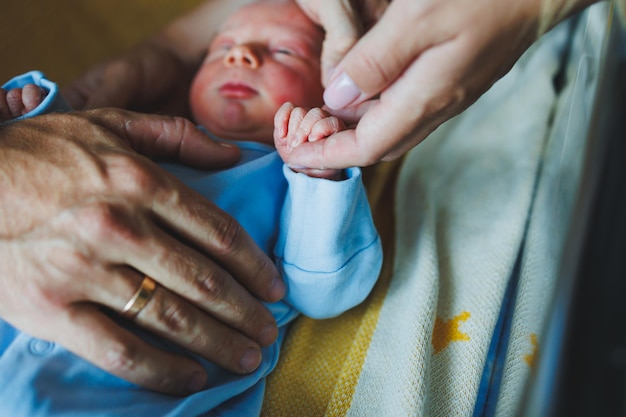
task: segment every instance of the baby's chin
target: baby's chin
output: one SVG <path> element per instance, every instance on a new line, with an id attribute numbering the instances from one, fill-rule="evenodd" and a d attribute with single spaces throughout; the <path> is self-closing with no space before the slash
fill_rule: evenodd
<path id="1" fill-rule="evenodd" d="M 259 142 L 273 145 L 273 137 L 274 123 L 273 118 L 274 112 L 268 111 L 264 108 L 260 110 L 254 107 L 250 108 L 243 103 L 236 101 L 229 101 L 225 104 L 218 101 L 214 106 L 208 108 L 204 107 L 194 107 L 192 102 L 192 111 L 195 122 L 204 127 L 213 134 L 224 139 Z"/>
<path id="2" fill-rule="evenodd" d="M 203 126 L 212 134 L 223 139 L 238 141 L 250 141 L 264 143 L 273 146 L 273 124 L 270 126 L 247 126 L 240 124 L 226 124 L 221 121 L 217 122 L 213 121 L 207 121 L 199 124 Z"/>

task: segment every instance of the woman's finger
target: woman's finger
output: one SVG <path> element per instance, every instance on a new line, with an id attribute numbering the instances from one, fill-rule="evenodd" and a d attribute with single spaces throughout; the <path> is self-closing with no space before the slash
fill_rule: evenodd
<path id="1" fill-rule="evenodd" d="M 116 109 L 101 109 L 91 111 L 86 113 L 91 121 L 98 123 L 119 137 L 125 140 L 132 149 L 145 156 L 157 158 L 176 160 L 187 165 L 202 169 L 215 169 L 231 165 L 239 159 L 240 155 L 238 148 L 226 144 L 213 141 L 194 124 L 190 120 L 180 117 L 175 117 L 145 114 Z"/>
<path id="2" fill-rule="evenodd" d="M 339 63 L 330 80 L 324 94 L 325 104 L 332 109 L 339 109 L 360 103 L 380 92 L 395 80 L 419 54 L 424 49 L 443 36 L 440 32 L 428 30 L 428 2 L 397 0 L 392 2 L 376 25 L 361 38 Z"/>

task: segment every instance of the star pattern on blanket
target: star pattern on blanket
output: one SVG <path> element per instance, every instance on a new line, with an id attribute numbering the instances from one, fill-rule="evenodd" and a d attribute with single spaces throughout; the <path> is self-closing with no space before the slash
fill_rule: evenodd
<path id="1" fill-rule="evenodd" d="M 535 333 L 531 333 L 530 336 L 530 341 L 532 345 L 532 351 L 529 355 L 524 355 L 524 360 L 528 365 L 528 366 L 532 368 L 534 366 L 539 346 L 537 336 Z"/>
<path id="2" fill-rule="evenodd" d="M 447 347 L 450 343 L 460 341 L 470 341 L 470 336 L 460 330 L 460 324 L 465 321 L 471 316 L 469 312 L 463 311 L 458 315 L 449 320 L 445 320 L 439 317 L 436 317 L 432 337 L 432 343 L 435 353 L 438 353 Z"/>

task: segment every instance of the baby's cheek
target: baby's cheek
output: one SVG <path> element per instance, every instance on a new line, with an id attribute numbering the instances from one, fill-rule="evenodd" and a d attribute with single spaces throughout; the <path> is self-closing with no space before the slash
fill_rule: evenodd
<path id="1" fill-rule="evenodd" d="M 194 120 L 199 123 L 205 118 L 208 110 L 208 105 L 207 100 L 205 96 L 205 92 L 207 88 L 207 83 L 202 80 L 203 79 L 196 78 L 192 84 L 190 89 L 189 100 L 189 104 Z"/>
<path id="2" fill-rule="evenodd" d="M 271 95 L 273 104 L 279 106 L 286 102 L 290 102 L 297 106 L 310 108 L 323 105 L 323 90 L 320 79 L 300 70 L 280 68 L 280 70 L 274 71 L 270 74 L 270 85 L 267 90 Z"/>

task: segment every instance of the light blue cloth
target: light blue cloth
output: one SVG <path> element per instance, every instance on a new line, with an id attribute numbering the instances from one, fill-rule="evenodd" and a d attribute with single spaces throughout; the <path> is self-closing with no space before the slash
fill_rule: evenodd
<path id="1" fill-rule="evenodd" d="M 41 71 L 32 71 L 13 78 L 4 84 L 2 88 L 8 91 L 15 88 L 22 88 L 27 84 L 35 84 L 45 89 L 49 92 L 40 105 L 27 114 L 26 114 L 3 123 L 9 123 L 13 121 L 21 120 L 28 117 L 33 117 L 39 114 L 70 110 L 70 107 L 60 93 L 57 84 L 47 79 Z"/>
<path id="2" fill-rule="evenodd" d="M 319 318 L 336 316 L 364 300 L 376 281 L 382 264 L 382 252 L 380 240 L 374 227 L 359 168 L 347 169 L 347 180 L 335 181 L 313 178 L 293 172 L 285 166 L 272 147 L 252 142 L 238 142 L 243 156 L 238 166 L 222 171 L 201 171 L 171 163 L 162 166 L 236 218 L 247 231 L 268 254 L 273 255 L 287 285 L 288 292 L 284 301 L 267 305 L 279 324 L 279 337 L 277 342 L 263 350 L 263 362 L 256 371 L 246 376 L 235 375 L 199 358 L 210 376 L 205 390 L 183 398 L 166 396 L 143 389 L 109 374 L 75 356 L 58 345 L 28 336 L 0 320 L 0 415 L 15 417 L 54 416 L 192 416 L 208 415 L 253 416 L 259 414 L 263 398 L 265 378 L 275 367 L 288 324 L 300 313 Z M 150 341 L 167 350 L 191 355 L 176 346 L 131 327 Z M 32 73 L 12 80 L 9 86 L 28 80 L 44 81 L 46 77 L 33 77 Z M 43 105 L 56 102 L 49 96 L 56 94 L 47 81 L 39 83 L 51 91 Z M 37 114 L 47 112 L 45 108 L 37 108 Z"/>

